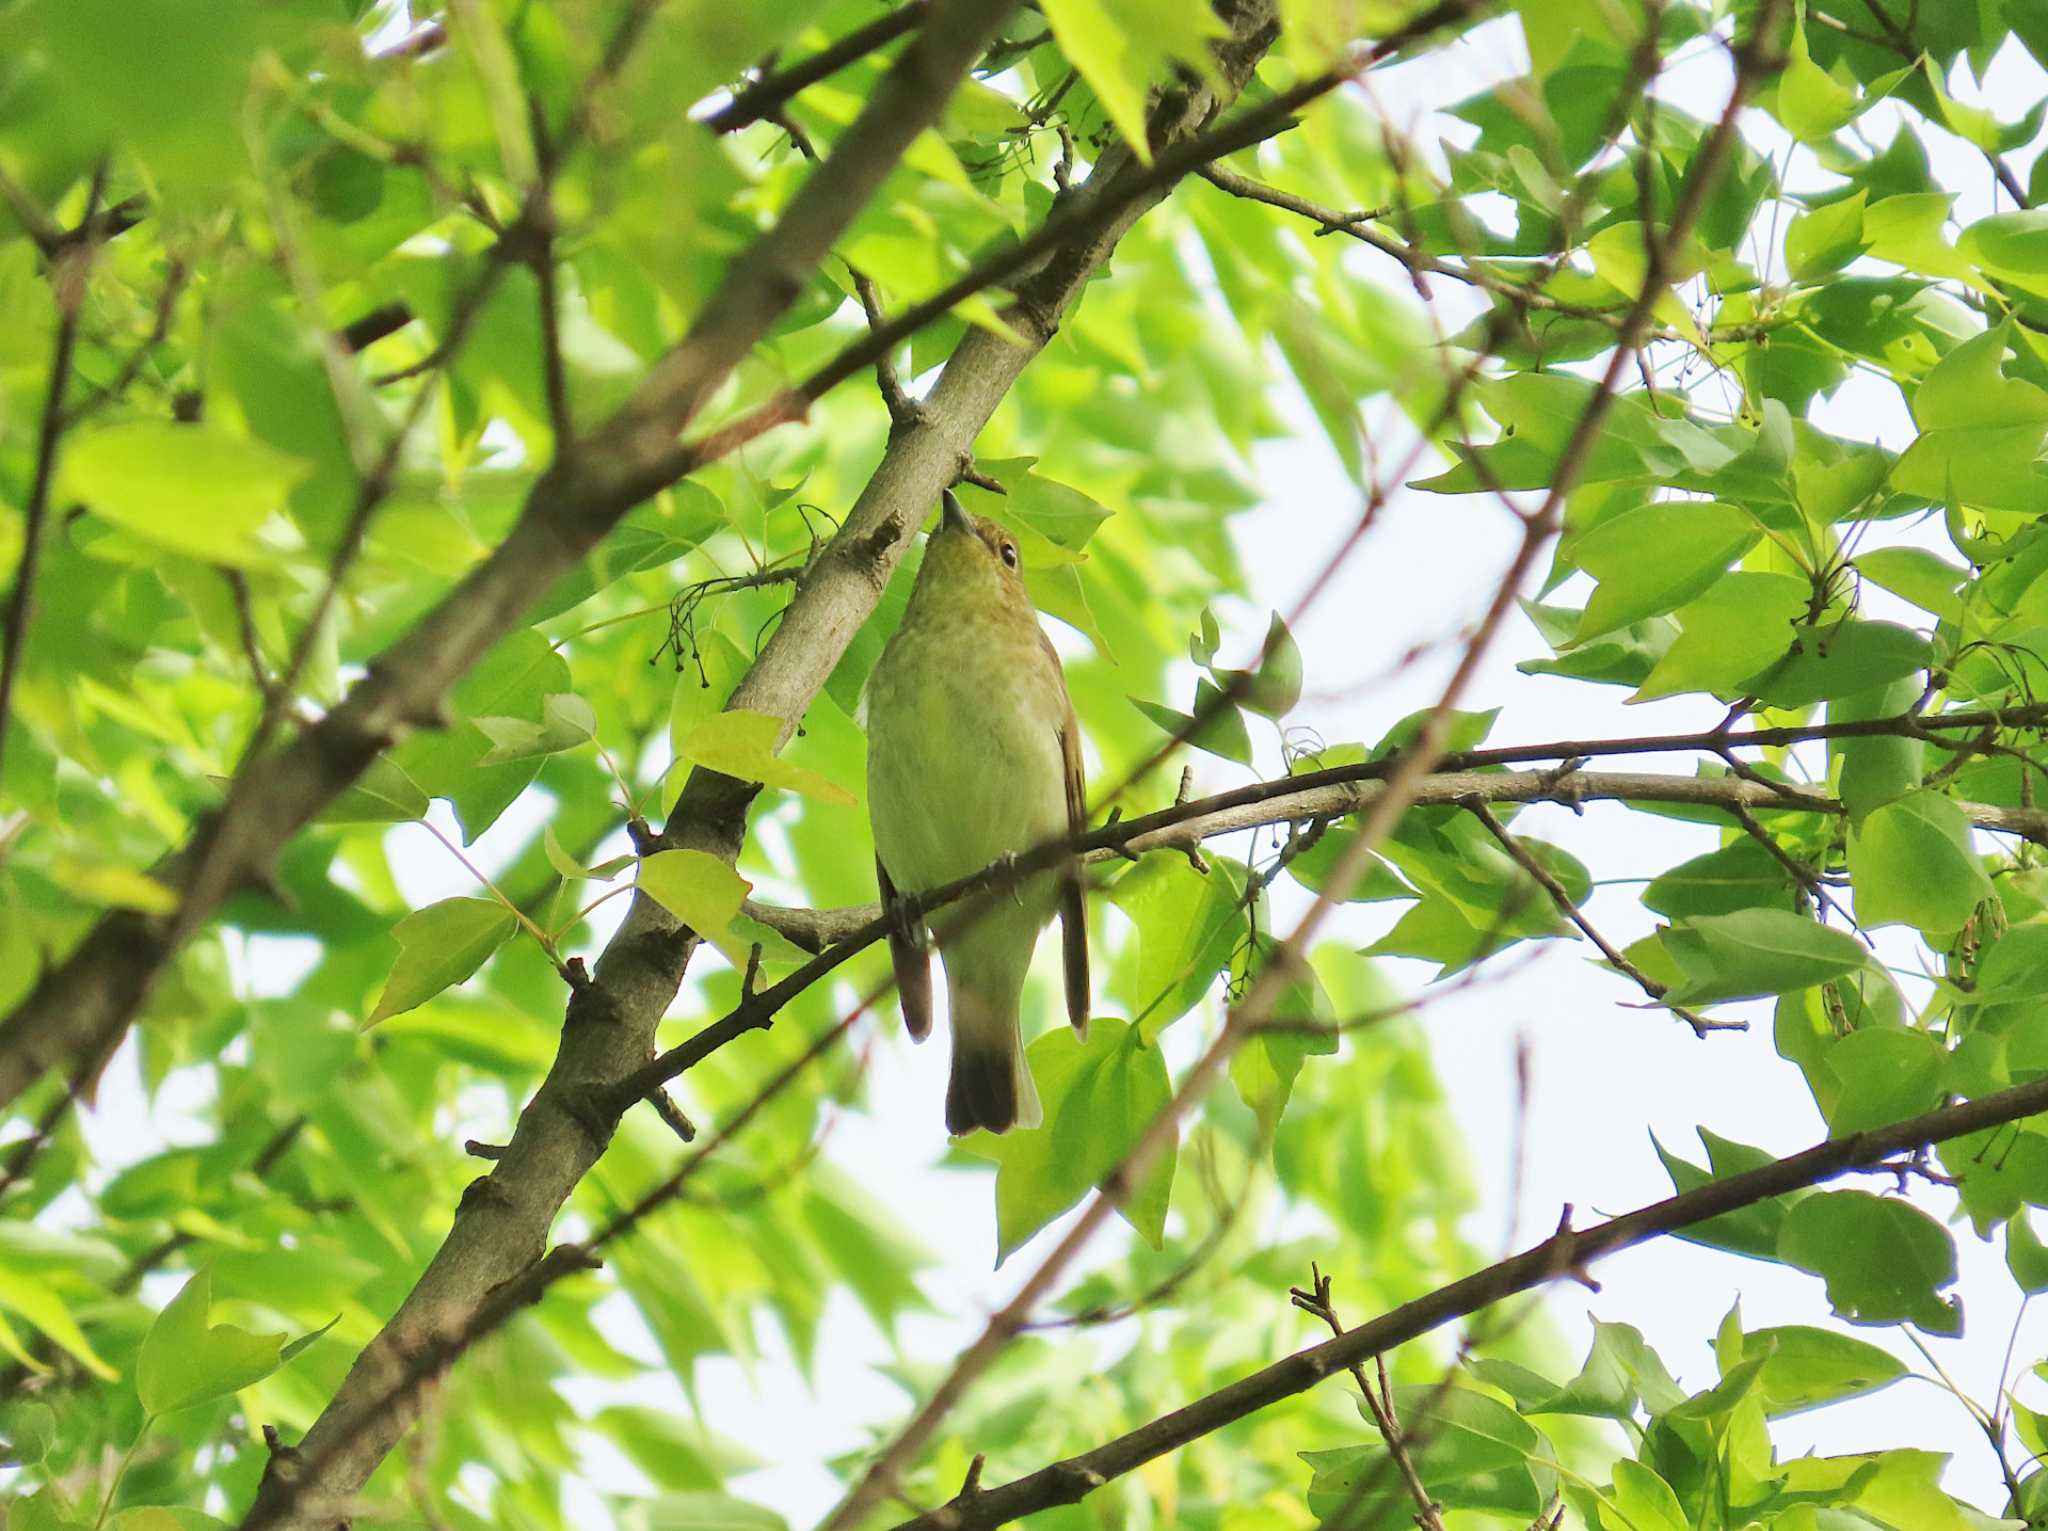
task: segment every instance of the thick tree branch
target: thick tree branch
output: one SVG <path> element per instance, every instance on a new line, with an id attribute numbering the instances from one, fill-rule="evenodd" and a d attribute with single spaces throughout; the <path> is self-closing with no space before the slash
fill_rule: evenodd
<path id="1" fill-rule="evenodd" d="M 898 1526 L 894 1531 L 986 1531 L 1040 1510 L 1078 1502 L 1088 1493 L 1146 1463 L 1306 1389 L 1366 1358 L 1381 1354 L 1504 1299 L 1582 1270 L 1598 1258 L 1848 1172 L 1874 1167 L 1889 1157 L 2020 1120 L 2048 1109 L 2048 1080 L 2040 1080 L 1829 1142 L 1747 1172 L 1720 1179 L 1577 1232 L 1564 1228 L 1538 1245 L 1404 1305 L 1326 1342 L 1294 1354 L 1094 1449 L 998 1487 L 983 1490 Z"/>
<path id="2" fill-rule="evenodd" d="M 1402 29 L 1376 43 L 1347 66 L 1307 78 L 1245 110 L 1198 138 L 1177 139 L 1152 131 L 1155 153 L 1150 166 L 1121 165 L 1112 196 L 1084 195 L 1025 238 L 984 258 L 953 282 L 872 329 L 864 340 L 848 345 L 806 379 L 704 437 L 674 447 L 662 471 L 668 481 L 679 478 L 783 424 L 804 418 L 813 401 L 970 297 L 1025 270 L 1046 273 L 1048 252 L 1094 250 L 1093 260 L 1103 259 L 1134 215 L 1214 159 L 1243 149 L 1285 130 L 1297 112 L 1424 35 L 1477 17 L 1489 0 L 1442 0 Z M 1005 318 L 1042 346 L 1054 320 L 1032 304 L 1026 283 Z M 1085 189 L 1091 193 L 1103 182 L 1102 168 L 1130 155 L 1120 144 L 1104 157 Z M 1218 9 L 1262 14 L 1265 0 L 1223 0 Z M 1205 91 L 1167 96 L 1167 106 L 1208 99 Z"/>
<path id="3" fill-rule="evenodd" d="M 1023 348 L 977 330 L 926 403 L 948 415 L 935 430 L 958 439 L 944 472 L 894 478 L 881 498 L 893 511 L 833 545 L 856 582 L 884 579 L 915 528 L 899 507 L 927 503 L 950 481 L 974 434 L 1023 364 L 1050 337 L 1060 312 L 1136 218 L 1165 195 L 1176 175 L 1279 130 L 1294 109 L 1341 84 L 1349 71 L 1315 77 L 1194 144 L 1187 142 L 1219 104 L 1206 86 L 1170 94 L 1150 133 L 1163 148 L 1146 167 L 1119 146 L 1106 153 L 1067 214 L 1052 220 L 1063 243 L 1038 235 L 978 268 L 966 290 L 947 289 L 843 352 L 804 385 L 705 440 L 678 447 L 674 438 L 748 347 L 744 342 L 801 290 L 792 250 L 826 246 L 861 188 L 857 176 L 814 176 L 776 229 L 739 262 L 691 335 L 656 368 L 628 404 L 544 475 L 506 541 L 406 637 L 385 654 L 348 698 L 274 762 L 256 802 L 216 816 L 180 866 L 182 913 L 170 926 L 125 910 L 104 916 L 66 963 L 51 972 L 0 1029 L 0 1106 L 56 1062 L 116 1041 L 166 961 L 234 886 L 262 879 L 261 864 L 405 729 L 438 725 L 444 692 L 546 587 L 640 499 L 777 424 L 799 417 L 810 399 L 989 281 L 1038 261 L 1006 317 L 1028 340 Z M 1265 0 L 1237 0 L 1238 36 L 1219 50 L 1225 81 L 1242 80 L 1275 31 Z M 1360 68 L 1443 26 L 1472 17 L 1483 0 L 1444 0 L 1360 60 Z M 929 102 L 929 80 L 907 86 L 936 28 L 929 23 L 889 77 L 903 97 Z M 849 161 L 859 170 L 881 114 L 870 114 L 841 140 L 828 172 Z M 813 605 L 827 628 L 864 618 L 872 599 L 845 613 Z M 757 665 L 745 685 L 773 688 L 772 670 Z M 853 628 L 848 625 L 823 650 L 837 657 Z M 753 695 L 734 704 L 789 714 Z M 789 652 L 794 626 L 786 620 L 775 636 Z M 887 459 L 863 505 L 891 472 Z M 629 39 L 608 49 L 606 71 Z M 922 451 L 894 461 L 931 461 Z M 915 498 L 902 492 L 928 477 Z"/>
<path id="4" fill-rule="evenodd" d="M 232 807 L 203 828 L 167 875 L 182 895 L 180 914 L 166 921 L 123 910 L 104 917 L 65 962 L 49 971 L 0 1030 L 0 1106 L 11 1101 L 46 1069 L 73 1058 L 97 1055 L 119 1039 L 166 961 L 236 887 L 257 880 L 286 841 L 395 740 L 411 729 L 436 725 L 447 688 L 660 480 L 651 470 L 715 388 L 802 290 L 804 281 L 897 162 L 905 147 L 929 124 L 1009 9 L 1008 0 L 957 0 L 932 15 L 828 162 L 811 176 L 777 224 L 736 260 L 694 329 L 653 371 L 625 406 L 543 474 L 506 540 L 406 636 L 384 653 L 342 702 L 255 773 Z"/>
<path id="5" fill-rule="evenodd" d="M 491 1296 L 536 1267 L 553 1215 L 605 1145 L 628 1097 L 611 1087 L 646 1059 L 656 1024 L 676 992 L 695 939 L 649 901 L 639 900 L 571 1005 L 561 1053 L 492 1174 L 472 1189 L 440 1254 L 299 1449 L 301 1463 L 320 1463 L 252 1511 L 251 1524 L 301 1524 L 361 1480 L 419 1405 L 414 1356 L 453 1357 L 445 1337 L 467 1333 Z M 1166 188 L 1138 178 L 1131 156 L 1112 150 L 1078 196 L 1108 209 L 1087 237 L 1053 251 L 1021 291 L 1010 321 L 1033 340 L 1025 347 L 980 330 L 971 331 L 929 395 L 916 428 L 898 435 L 839 536 L 807 568 L 798 595 L 729 705 L 772 712 L 792 730 L 879 595 L 938 492 L 952 481 L 976 434 L 1125 229 L 1163 196 Z M 665 362 L 619 418 L 595 432 L 580 455 L 581 492 L 570 497 L 586 506 L 620 506 L 655 478 L 647 463 L 662 456 L 679 425 L 705 396 L 706 364 L 702 358 Z M 663 839 L 736 857 L 754 787 L 699 771 L 693 774 Z M 1270 8 L 1262 2 L 1243 9 L 1242 36 L 1223 52 L 1226 79 L 1242 81 L 1272 36 Z M 1199 130 L 1220 104 L 1207 90 L 1193 90 L 1155 120 L 1160 142 L 1175 143 Z M 935 9 L 905 59 L 916 59 L 946 25 Z M 706 338 L 711 355 L 736 356 L 729 323 Z M 850 131 L 823 174 L 849 153 Z"/>
<path id="6" fill-rule="evenodd" d="M 1506 618 L 1539 552 L 1561 526 L 1564 498 L 1575 485 L 1610 409 L 1626 353 L 1660 298 L 1673 253 L 1686 237 L 1737 133 L 1735 126 L 1747 94 L 1774 61 L 1756 46 L 1738 49 L 1736 74 L 1725 108 L 1692 162 L 1666 227 L 1653 232 L 1646 221 L 1645 282 L 1617 336 L 1616 351 L 1559 452 L 1548 493 L 1539 508 L 1523 517 L 1524 536 L 1436 704 L 1308 909 L 1229 1013 L 1217 1038 L 1187 1070 L 1180 1084 L 1056 1244 L 932 1389 L 906 1424 L 869 1463 L 822 1525 L 822 1531 L 849 1531 L 894 1488 L 900 1472 L 931 1439 L 947 1414 L 995 1361 L 1055 1282 L 1160 1155 L 1171 1150 L 1181 1121 L 1217 1080 L 1236 1051 L 1268 1019 L 1271 1004 L 1306 963 L 1307 950 L 1322 922 L 1364 874 L 1373 850 L 1390 833 L 1420 780 L 1443 755 L 1452 712 Z M 1636 56 L 1644 83 L 1654 74 L 1659 54 L 1648 29 Z M 1785 0 L 1763 0 L 1755 25 L 1768 37 Z M 1324 586 L 1355 537 L 1328 563 L 1310 593 Z"/>

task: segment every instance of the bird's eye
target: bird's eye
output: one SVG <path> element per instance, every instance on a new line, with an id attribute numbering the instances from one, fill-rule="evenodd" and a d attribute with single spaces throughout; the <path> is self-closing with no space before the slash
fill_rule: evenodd
<path id="1" fill-rule="evenodd" d="M 1000 554 L 1001 558 L 1005 565 L 1014 570 L 1018 567 L 1019 560 L 1017 550 L 1013 543 L 1006 542 L 1001 545 Z"/>

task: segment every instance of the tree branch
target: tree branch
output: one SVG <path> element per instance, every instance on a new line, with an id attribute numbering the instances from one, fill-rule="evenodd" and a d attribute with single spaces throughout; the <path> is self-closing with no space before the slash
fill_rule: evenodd
<path id="1" fill-rule="evenodd" d="M 412 1414 L 420 1381 L 412 1358 L 427 1355 L 443 1366 L 460 1350 L 444 1338 L 474 1333 L 473 1320 L 508 1284 L 535 1270 L 553 1214 L 608 1141 L 619 1112 L 639 1096 L 615 1088 L 647 1059 L 656 1025 L 674 996 L 696 939 L 651 901 L 636 899 L 589 981 L 572 999 L 561 1052 L 495 1170 L 467 1197 L 444 1246 L 400 1311 L 364 1355 L 300 1451 L 307 1468 L 305 1492 L 332 1504 L 330 1484 L 345 1490 Z M 1162 197 L 1125 150 L 1104 154 L 1087 186 L 1075 194 L 1115 210 L 1107 223 L 1071 249 L 1056 249 L 1018 295 L 1047 322 L 1024 347 L 979 328 L 969 331 L 927 399 L 916 427 L 897 436 L 839 534 L 806 569 L 797 597 L 728 705 L 771 712 L 791 732 L 886 586 L 891 571 L 987 419 L 1125 229 Z M 755 787 L 699 770 L 692 774 L 661 841 L 737 856 Z M 1244 80 L 1271 39 L 1271 7 L 1263 1 L 1245 9 L 1240 35 L 1222 50 L 1222 72 L 1231 83 Z M 1155 141 L 1172 144 L 1195 133 L 1220 104 L 1207 89 L 1195 89 L 1155 116 Z M 260 1502 L 250 1524 L 307 1524 L 308 1507 L 293 1500 Z M 648 448 L 652 434 L 616 433 L 621 449 Z M 944 23 L 936 11 L 921 30 L 915 55 Z M 670 368 L 648 386 L 665 388 L 676 374 Z"/>
<path id="2" fill-rule="evenodd" d="M 903 1522 L 894 1531 L 986 1531 L 1042 1509 L 1077 1503 L 1095 1488 L 1370 1358 L 1510 1297 L 1570 1275 L 1608 1255 L 1762 1201 L 1879 1164 L 1891 1156 L 2017 1121 L 2048 1109 L 2048 1080 L 2039 1080 L 1817 1146 L 1746 1172 L 1709 1183 L 1579 1231 L 1564 1227 L 1541 1243 L 1315 1346 L 1296 1353 L 1104 1444 L 998 1487 L 979 1490 L 929 1514 Z"/>
<path id="3" fill-rule="evenodd" d="M 699 119 L 713 133 L 724 134 L 773 117 L 803 90 L 886 45 L 921 24 L 929 9 L 929 0 L 908 0 L 902 5 L 791 66 L 761 78 L 734 93 L 729 103 Z"/>
<path id="4" fill-rule="evenodd" d="M 1665 1001 L 1667 987 L 1645 973 L 1591 923 L 1556 876 L 1514 837 L 1482 797 L 1473 797 L 1460 804 L 1468 808 L 1522 870 L 1542 887 L 1558 911 L 1595 945 L 1612 966 L 1635 983 L 1651 999 L 1690 1025 L 1697 1036 L 1704 1037 L 1712 1030 L 1748 1030 L 1747 1021 L 1704 1018 L 1688 1008 Z M 1738 804 L 1734 810 L 1747 815 L 1747 806 Z"/>
<path id="5" fill-rule="evenodd" d="M 406 635 L 381 655 L 345 699 L 251 776 L 232 807 L 204 827 L 164 874 L 182 893 L 180 912 L 168 921 L 120 910 L 104 916 L 65 962 L 50 970 L 0 1029 L 0 1106 L 12 1100 L 49 1066 L 112 1046 L 135 1013 L 164 964 L 233 889 L 256 879 L 288 839 L 404 732 L 438 723 L 440 700 L 456 679 L 633 506 L 662 482 L 650 465 L 664 460 L 678 432 L 802 290 L 805 279 L 942 105 L 1010 7 L 1011 0 L 957 0 L 932 15 L 828 161 L 807 181 L 776 224 L 735 261 L 688 336 L 656 366 L 624 406 L 542 474 L 506 540 Z"/>
<path id="6" fill-rule="evenodd" d="M 4 762 L 11 697 L 19 676 L 32 617 L 45 520 L 65 421 L 64 398 L 70 376 L 80 311 L 94 246 L 90 240 L 52 254 L 51 279 L 58 316 L 38 431 L 32 479 L 24 511 L 23 543 L 13 591 L 5 616 L 5 653 L 0 655 L 0 765 Z M 92 224 L 105 182 L 104 161 L 93 173 L 84 225 Z"/>
<path id="7" fill-rule="evenodd" d="M 1413 1464 L 1396 1411 L 1383 1360 L 1380 1365 L 1380 1386 L 1378 1392 L 1366 1375 L 1362 1357 L 1347 1368 L 1359 1389 L 1368 1412 L 1417 1508 L 1415 1523 L 1423 1531 L 1444 1531 L 1440 1510 Z M 1295 1306 L 1324 1322 L 1338 1338 L 1346 1332 L 1331 1302 L 1331 1277 L 1312 1265 L 1312 1288 L 1291 1288 L 1290 1297 Z"/>
<path id="8" fill-rule="evenodd" d="M 1842 805 L 1818 787 L 1742 777 L 1587 771 L 1500 772 L 1499 765 L 1635 754 L 1678 753 L 1850 737 L 1922 737 L 1925 731 L 1981 727 L 1988 714 L 1975 711 L 1925 717 L 1906 713 L 1887 718 L 1765 729 L 1730 735 L 1716 732 L 1600 740 L 1574 740 L 1453 753 L 1416 785 L 1413 806 L 1551 801 L 1572 806 L 1595 800 L 1679 803 L 1723 809 L 1744 826 L 1760 811 L 1844 812 Z M 1125 818 L 1017 857 L 1017 876 L 1028 875 L 1079 851 L 1089 863 L 1125 858 L 1157 849 L 1180 850 L 1206 839 L 1269 825 L 1352 816 L 1371 807 L 1396 757 L 1254 783 L 1137 817 Z M 881 918 L 878 904 L 819 909 L 781 907 L 749 900 L 744 912 L 813 953 L 862 931 Z M 1965 802 L 1959 804 L 1975 827 L 2048 845 L 2048 810 Z M 1001 886 L 990 869 L 954 885 L 960 896 Z M 2023 724 L 2041 709 L 2024 709 L 2005 716 Z M 1813 871 L 1788 861 L 1802 883 Z"/>
<path id="9" fill-rule="evenodd" d="M 820 1531 L 849 1531 L 893 1489 L 900 1470 L 931 1439 L 944 1417 L 993 1363 L 1058 1278 L 1161 1153 L 1171 1150 L 1180 1122 L 1220 1076 L 1233 1054 L 1269 1017 L 1269 1008 L 1306 959 L 1307 946 L 1328 914 L 1350 891 L 1410 801 L 1416 784 L 1441 756 L 1453 708 L 1476 672 L 1542 547 L 1561 525 L 1564 498 L 1575 485 L 1612 403 L 1626 352 L 1660 298 L 1671 254 L 1686 237 L 1736 133 L 1737 118 L 1749 91 L 1772 61 L 1755 46 L 1738 50 L 1735 78 L 1722 114 L 1692 162 L 1666 228 L 1651 236 L 1647 222 L 1645 282 L 1617 336 L 1616 351 L 1560 451 L 1547 495 L 1538 509 L 1523 517 L 1524 535 L 1441 695 L 1302 919 L 1272 954 L 1244 997 L 1230 1008 L 1219 1036 L 1185 1072 L 1183 1080 L 1056 1244 L 941 1378 L 904 1426 L 867 1465 L 823 1524 Z M 1658 57 L 1653 33 L 1636 53 L 1644 85 L 1654 73 Z M 1755 25 L 1767 37 L 1786 0 L 1762 0 Z M 1342 547 L 1310 590 L 1321 589 L 1343 556 Z"/>

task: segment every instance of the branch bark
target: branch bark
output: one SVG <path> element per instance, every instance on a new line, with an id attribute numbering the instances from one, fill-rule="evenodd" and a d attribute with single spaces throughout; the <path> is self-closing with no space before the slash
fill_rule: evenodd
<path id="1" fill-rule="evenodd" d="M 1445 758 L 1455 769 L 1433 773 L 1417 782 L 1411 806 L 1552 802 L 1574 806 L 1592 801 L 1684 804 L 1722 809 L 1738 820 L 1761 811 L 1845 812 L 1843 806 L 1820 788 L 1726 776 L 1708 777 L 1649 772 L 1509 771 L 1464 768 L 1504 754 L 1566 760 L 1598 745 L 1575 741 L 1560 745 L 1473 752 Z M 1350 817 L 1377 804 L 1390 762 L 1383 761 L 1254 784 L 1108 825 L 1016 858 L 1014 876 L 1028 875 L 1079 849 L 1085 862 L 1106 862 L 1156 850 L 1182 850 L 1201 841 L 1262 826 Z M 745 912 L 806 950 L 819 952 L 865 931 L 881 918 L 878 904 L 816 909 L 783 907 L 748 901 Z M 1974 827 L 2048 844 L 2048 810 L 1959 802 Z M 994 868 L 930 894 L 933 907 L 1001 885 Z M 1676 742 L 1614 741 L 1656 748 L 1680 748 Z M 1911 733 L 1918 719 L 1899 719 L 1901 734 Z"/>
<path id="2" fill-rule="evenodd" d="M 824 166 L 815 171 L 777 223 L 734 262 L 698 322 L 613 417 L 576 444 L 541 477 L 506 540 L 407 635 L 384 653 L 346 699 L 270 761 L 230 814 L 217 815 L 161 874 L 181 893 L 180 912 L 167 920 L 124 910 L 104 916 L 65 962 L 48 972 L 0 1029 L 0 1107 L 8 1104 L 52 1066 L 101 1055 L 118 1042 L 164 965 L 230 892 L 262 879 L 272 858 L 295 833 L 406 730 L 437 724 L 446 690 L 635 504 L 665 482 L 659 475 L 679 433 L 789 304 L 852 218 L 865 206 L 912 140 L 935 120 L 956 83 L 991 39 L 1014 0 L 957 0 L 933 13 Z"/>
<path id="3" fill-rule="evenodd" d="M 876 1454 L 823 1523 L 820 1531 L 850 1531 L 895 1488 L 898 1473 L 931 1439 L 947 1414 L 995 1361 L 1057 1279 L 1159 1155 L 1173 1142 L 1181 1119 L 1217 1080 L 1239 1046 L 1257 1031 L 1327 913 L 1348 894 L 1410 801 L 1415 786 L 1444 756 L 1451 712 L 1495 637 L 1539 551 L 1561 524 L 1564 497 L 1575 483 L 1612 403 L 1624 352 L 1650 314 L 1674 247 L 1683 241 L 1735 133 L 1742 102 L 1771 62 L 1757 46 L 1738 48 L 1736 74 L 1724 111 L 1692 162 L 1666 229 L 1653 236 L 1645 229 L 1647 269 L 1643 288 L 1618 334 L 1616 352 L 1558 455 L 1549 491 L 1540 507 L 1524 517 L 1524 537 L 1437 702 L 1385 781 L 1383 791 L 1289 936 L 1281 942 L 1242 998 L 1234 1003 L 1217 1038 L 1188 1069 L 1173 1093 L 1052 1249 L 963 1351 L 898 1433 Z M 1762 0 L 1756 25 L 1767 36 L 1785 0 Z M 1309 594 L 1323 587 L 1357 539 L 1355 534 L 1326 564 Z M 1648 33 L 1638 53 L 1645 82 L 1654 74 L 1658 54 Z"/>
<path id="4" fill-rule="evenodd" d="M 555 1213 L 607 1144 L 630 1095 L 615 1088 L 648 1060 L 656 1025 L 674 997 L 697 940 L 657 905 L 639 898 L 569 1006 L 560 1053 L 491 1174 L 472 1184 L 445 1243 L 399 1311 L 365 1352 L 296 1453 L 304 1473 L 271 1485 L 244 1525 L 314 1527 L 327 1507 L 346 1502 L 417 1412 L 419 1388 L 409 1385 L 413 1356 L 438 1354 L 446 1337 L 472 1333 L 495 1292 L 535 1269 Z M 1112 150 L 1075 197 L 1102 209 L 1081 238 L 1055 249 L 1019 290 L 1006 319 L 1029 342 L 1022 346 L 975 328 L 956 350 L 911 428 L 898 433 L 841 532 L 809 566 L 783 621 L 727 705 L 778 716 L 787 738 L 879 597 L 931 504 L 953 479 L 978 432 L 1127 228 L 1168 193 L 1128 152 Z M 707 363 L 671 357 L 620 415 L 586 441 L 578 466 L 592 478 L 563 498 L 583 506 L 625 504 L 651 484 L 645 465 L 672 452 L 676 426 L 706 393 Z M 746 809 L 759 788 L 699 769 L 687 783 L 660 841 L 735 858 L 744 839 Z M 1248 0 L 1234 9 L 1234 36 L 1222 53 L 1221 70 L 1232 89 L 1246 79 L 1274 34 L 1271 0 Z M 1194 135 L 1222 105 L 1223 96 L 1201 87 L 1181 93 L 1154 118 L 1155 142 L 1178 143 Z M 706 338 L 708 354 L 729 364 L 746 351 L 728 323 Z M 934 10 L 906 59 L 926 50 L 948 21 Z M 825 171 L 847 156 L 850 133 Z"/>
<path id="5" fill-rule="evenodd" d="M 1519 1254 L 1438 1289 L 1319 1345 L 1293 1354 L 1102 1445 L 1000 1486 L 964 1495 L 938 1510 L 903 1522 L 894 1531 L 986 1531 L 1042 1509 L 1077 1503 L 1096 1488 L 1359 1363 L 1514 1295 L 1579 1272 L 1598 1259 L 1726 1213 L 1857 1170 L 1872 1168 L 1891 1156 L 2010 1123 L 2048 1109 L 2048 1080 L 2039 1080 L 1908 1119 L 1889 1126 L 1824 1142 L 1799 1153 L 1643 1207 L 1578 1232 L 1567 1228 Z"/>

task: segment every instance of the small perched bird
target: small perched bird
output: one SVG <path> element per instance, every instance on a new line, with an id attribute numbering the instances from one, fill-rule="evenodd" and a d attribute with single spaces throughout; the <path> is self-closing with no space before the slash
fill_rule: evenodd
<path id="1" fill-rule="evenodd" d="M 1040 627 L 1022 579 L 1016 546 L 999 525 L 968 513 L 948 489 L 902 622 L 875 664 L 868 686 L 869 804 L 883 907 L 901 909 L 900 898 L 938 887 L 1086 826 L 1080 737 L 1058 656 Z M 993 898 L 964 900 L 932 914 L 947 977 L 953 1048 L 945 1116 L 950 1134 L 1038 1125 L 1043 1115 L 1023 1054 L 1020 1027 L 1021 992 L 1039 935 L 1056 909 L 1062 921 L 1068 1018 L 1085 1037 L 1089 1004 L 1086 927 L 1079 862 L 1040 872 Z M 931 1028 L 930 939 L 923 921 L 905 917 L 889 938 L 901 1006 L 912 1039 L 923 1040 Z"/>

